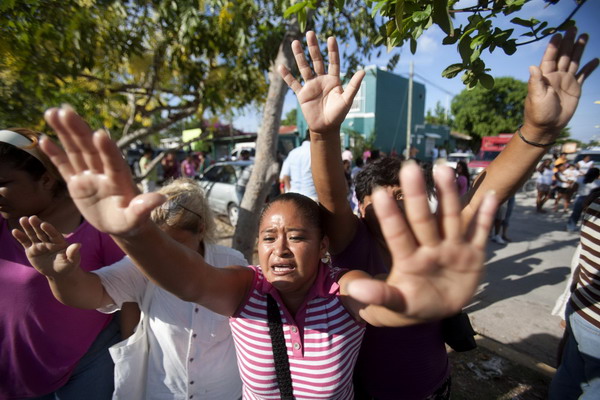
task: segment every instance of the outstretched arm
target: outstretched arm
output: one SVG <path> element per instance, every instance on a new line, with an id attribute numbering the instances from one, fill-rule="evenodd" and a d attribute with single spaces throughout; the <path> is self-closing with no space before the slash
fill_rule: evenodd
<path id="1" fill-rule="evenodd" d="M 41 221 L 37 216 L 20 218 L 20 223 L 23 231 L 15 229 L 11 233 L 24 248 L 28 259 L 33 267 L 47 278 L 53 294 L 57 300 L 66 305 L 84 309 L 95 309 L 108 306 L 114 302 L 107 293 L 97 275 L 80 269 L 79 244 L 69 244 L 51 223 Z"/>
<path id="2" fill-rule="evenodd" d="M 337 40 L 331 36 L 328 40 L 329 67 L 327 73 L 315 33 L 309 30 L 306 35 L 308 49 L 314 66 L 314 72 L 309 66 L 299 41 L 293 41 L 292 48 L 298 68 L 304 81 L 304 87 L 299 83 L 285 66 L 279 66 L 279 72 L 289 86 L 296 94 L 310 131 L 311 141 L 311 165 L 313 178 L 320 203 L 327 211 L 325 222 L 326 233 L 330 240 L 330 250 L 334 255 L 344 250 L 355 234 L 357 221 L 347 200 L 347 189 L 341 156 L 340 127 L 350 108 L 364 76 L 364 71 L 358 71 L 344 90 L 340 78 L 340 64 Z"/>
<path id="3" fill-rule="evenodd" d="M 378 218 L 386 241 L 392 255 L 392 268 L 385 282 L 373 279 L 364 279 L 366 274 L 359 271 L 351 271 L 340 279 L 341 293 L 350 296 L 344 300 L 347 307 L 364 320 L 375 326 L 399 326 L 442 318 L 456 314 L 469 302 L 476 290 L 484 271 L 485 247 L 495 213 L 497 202 L 493 194 L 487 194 L 481 205 L 475 223 L 468 230 L 462 227 L 460 215 L 460 203 L 452 169 L 445 167 L 436 168 L 436 181 L 440 207 L 437 216 L 431 213 L 421 169 L 412 161 L 404 164 L 400 172 L 403 189 L 405 213 L 401 212 L 395 200 L 382 190 L 375 192 L 373 196 L 375 211 Z"/>
<path id="4" fill-rule="evenodd" d="M 528 94 L 525 101 L 525 113 L 521 134 L 525 140 L 516 133 L 501 153 L 476 180 L 472 189 L 467 196 L 467 204 L 462 213 L 464 225 L 468 225 L 473 218 L 486 192 L 495 189 L 500 203 L 512 195 L 528 178 L 541 158 L 551 146 L 535 146 L 525 141 L 541 144 L 552 144 L 572 117 L 577 107 L 584 81 L 598 67 L 599 59 L 595 58 L 580 69 L 580 61 L 588 40 L 588 34 L 582 34 L 576 40 L 577 28 L 571 28 L 566 33 L 564 39 L 559 33 L 553 37 L 547 47 L 539 67 L 533 66 L 529 67 L 530 75 L 528 86 Z"/>
<path id="5" fill-rule="evenodd" d="M 47 110 L 46 120 L 56 132 L 65 150 L 45 138 L 40 143 L 42 149 L 57 167 L 67 183 L 70 195 L 86 220 L 99 230 L 110 234 L 118 245 L 128 254 L 136 266 L 160 286 L 187 301 L 196 302 L 220 314 L 232 315 L 238 307 L 251 283 L 253 271 L 239 266 L 221 269 L 212 267 L 205 262 L 201 255 L 176 242 L 158 228 L 149 218 L 152 209 L 164 202 L 164 197 L 156 193 L 139 194 L 127 165 L 116 145 L 104 131 L 93 132 L 81 117 L 69 108 Z"/>

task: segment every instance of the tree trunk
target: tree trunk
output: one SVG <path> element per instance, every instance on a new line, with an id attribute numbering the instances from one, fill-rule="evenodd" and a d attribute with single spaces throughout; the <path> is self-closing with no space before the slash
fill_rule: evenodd
<path id="1" fill-rule="evenodd" d="M 270 84 L 266 103 L 264 108 L 262 122 L 257 136 L 255 162 L 239 211 L 239 216 L 232 243 L 232 247 L 243 253 L 248 261 L 252 263 L 258 228 L 258 221 L 260 212 L 265 202 L 270 189 L 279 172 L 279 166 L 276 159 L 278 136 L 283 106 L 288 87 L 277 71 L 277 66 L 283 64 L 291 70 L 294 60 L 291 45 L 292 41 L 300 38 L 300 31 L 297 21 L 293 18 L 281 43 L 275 60 L 271 65 L 268 76 Z"/>

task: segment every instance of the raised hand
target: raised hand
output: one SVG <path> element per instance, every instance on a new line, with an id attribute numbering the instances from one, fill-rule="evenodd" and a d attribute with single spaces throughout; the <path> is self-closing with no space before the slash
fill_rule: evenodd
<path id="1" fill-rule="evenodd" d="M 539 67 L 531 66 L 528 87 L 528 93 L 525 103 L 524 132 L 528 132 L 533 135 L 537 135 L 542 131 L 548 138 L 547 142 L 556 137 L 567 124 L 572 117 L 577 107 L 584 81 L 598 66 L 599 60 L 595 58 L 580 69 L 579 67 L 581 58 L 589 38 L 587 34 L 582 34 L 576 39 L 577 29 L 573 27 L 568 30 L 563 38 L 560 34 L 553 36 L 546 49 Z M 538 140 L 539 136 L 530 139 Z"/>
<path id="2" fill-rule="evenodd" d="M 22 217 L 19 221 L 23 231 L 15 229 L 11 232 L 15 238 L 23 247 L 30 262 L 37 271 L 46 276 L 52 278 L 67 274 L 79 267 L 80 258 L 79 253 L 80 244 L 69 244 L 64 238 L 61 233 L 56 230 L 52 224 L 43 221 L 36 216 L 30 217 Z"/>
<path id="3" fill-rule="evenodd" d="M 300 42 L 296 40 L 292 44 L 292 48 L 299 71 L 304 81 L 304 87 L 299 83 L 285 66 L 279 65 L 280 75 L 296 95 L 310 130 L 317 133 L 325 133 L 333 131 L 338 131 L 350 108 L 364 76 L 364 71 L 358 71 L 352 78 L 344 90 L 340 78 L 340 61 L 337 40 L 332 36 L 327 41 L 329 61 L 329 67 L 326 74 L 324 61 L 321 54 L 315 32 L 309 31 L 306 35 L 308 49 L 314 68 L 314 73 L 306 59 Z"/>
<path id="4" fill-rule="evenodd" d="M 476 223 L 467 231 L 462 229 L 460 214 L 461 207 L 452 171 L 446 167 L 437 167 L 435 172 L 439 203 L 438 217 L 431 213 L 421 171 L 415 163 L 410 162 L 403 165 L 400 174 L 406 218 L 402 213 L 395 202 L 384 190 L 378 190 L 373 196 L 375 211 L 392 257 L 392 268 L 385 282 L 373 280 L 357 279 L 348 285 L 348 295 L 365 304 L 382 305 L 407 317 L 422 320 L 436 319 L 455 314 L 470 301 L 479 283 L 484 270 L 485 247 L 497 206 L 494 194 L 487 195 L 480 208 Z"/>
<path id="5" fill-rule="evenodd" d="M 86 220 L 99 230 L 113 235 L 124 236 L 132 234 L 146 222 L 152 209 L 164 201 L 164 197 L 155 193 L 141 195 L 133 182 L 129 168 L 116 145 L 104 131 L 93 132 L 81 117 L 68 107 L 47 110 L 45 119 L 58 135 L 64 150 L 45 137 L 41 140 L 40 147 L 57 167 L 67 184 L 70 195 Z"/>

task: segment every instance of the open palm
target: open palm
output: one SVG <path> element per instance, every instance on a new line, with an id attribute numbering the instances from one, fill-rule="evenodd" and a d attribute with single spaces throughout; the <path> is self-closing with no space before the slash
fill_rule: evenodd
<path id="1" fill-rule="evenodd" d="M 314 132 L 323 133 L 339 128 L 350 108 L 364 76 L 364 71 L 360 71 L 355 74 L 345 89 L 341 85 L 340 74 L 339 53 L 336 39 L 331 36 L 328 40 L 329 66 L 327 74 L 323 59 L 319 49 L 318 41 L 314 32 L 309 31 L 306 35 L 308 49 L 314 66 L 314 72 L 310 67 L 304 55 L 302 47 L 299 41 L 293 41 L 292 48 L 298 68 L 304 81 L 304 87 L 299 83 L 285 66 L 281 65 L 279 71 L 282 77 L 288 85 L 295 93 L 310 130 Z"/>
<path id="2" fill-rule="evenodd" d="M 392 257 L 392 268 L 385 282 L 370 280 L 355 280 L 348 289 L 350 295 L 363 303 L 381 305 L 410 317 L 422 320 L 436 319 L 455 314 L 470 301 L 477 288 L 484 270 L 485 247 L 496 209 L 496 201 L 493 195 L 487 196 L 480 208 L 476 223 L 469 231 L 462 230 L 460 216 L 460 203 L 452 171 L 446 167 L 435 168 L 440 211 L 435 215 L 430 212 L 424 182 L 420 169 L 416 164 L 408 163 L 403 166 L 400 172 L 404 198 L 405 214 L 400 211 L 395 201 L 382 190 L 373 194 L 375 211 Z"/>
<path id="3" fill-rule="evenodd" d="M 19 221 L 23 231 L 15 229 L 12 233 L 15 238 L 24 248 L 28 259 L 36 270 L 46 276 L 53 277 L 68 273 L 78 266 L 79 262 L 79 244 L 69 244 L 60 233 L 50 224 L 41 220 L 36 216 L 30 217 L 22 217 Z"/>
<path id="4" fill-rule="evenodd" d="M 70 195 L 86 220 L 100 231 L 116 235 L 128 235 L 147 221 L 152 209 L 164 201 L 161 195 L 154 193 L 141 195 L 133 182 L 129 168 L 116 145 L 104 131 L 93 132 L 81 117 L 69 108 L 49 109 L 46 114 L 46 120 L 57 134 L 63 146 L 64 150 L 46 138 L 41 141 L 41 148 L 50 158 L 66 181 Z"/>
<path id="5" fill-rule="evenodd" d="M 567 124 L 572 117 L 577 107 L 584 81 L 594 70 L 598 65 L 598 58 L 589 62 L 579 70 L 581 58 L 589 37 L 583 33 L 576 41 L 577 28 L 571 28 L 566 33 L 564 38 L 560 35 L 556 35 L 552 38 L 547 47 L 539 67 L 530 67 L 531 76 L 528 86 L 528 95 L 525 102 L 525 123 L 535 128 L 549 131 L 553 134 L 558 134 Z"/>

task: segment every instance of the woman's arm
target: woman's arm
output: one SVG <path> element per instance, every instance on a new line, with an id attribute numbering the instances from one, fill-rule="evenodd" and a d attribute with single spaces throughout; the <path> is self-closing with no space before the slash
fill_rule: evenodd
<path id="1" fill-rule="evenodd" d="M 77 308 L 88 309 L 95 309 L 105 307 L 113 303 L 113 299 L 107 294 L 98 276 L 90 272 L 85 271 L 80 268 L 80 257 L 79 252 L 80 244 L 69 244 L 51 223 L 44 222 L 36 216 L 24 217 L 19 220 L 23 231 L 15 229 L 11 232 L 23 247 L 28 259 L 33 267 L 47 278 L 53 294 L 57 300 L 66 305 Z"/>
<path id="2" fill-rule="evenodd" d="M 303 86 L 294 78 L 286 67 L 280 66 L 279 73 L 296 94 L 310 130 L 311 142 L 311 164 L 313 179 L 320 204 L 328 211 L 325 215 L 325 230 L 330 242 L 330 250 L 334 255 L 344 250 L 355 235 L 358 221 L 347 200 L 348 190 L 341 157 L 340 126 L 348 112 L 364 75 L 364 71 L 357 72 L 344 90 L 340 78 L 339 53 L 336 39 L 331 36 L 328 40 L 329 66 L 326 75 L 324 62 L 320 52 L 315 33 L 311 31 L 306 33 L 307 44 L 314 67 L 314 75 L 304 56 L 302 46 L 299 41 L 293 41 L 292 48 L 300 71 L 305 82 Z"/>
<path id="3" fill-rule="evenodd" d="M 159 229 L 149 218 L 151 210 L 165 202 L 164 196 L 157 193 L 140 194 L 132 179 L 129 169 L 116 145 L 104 131 L 93 132 L 81 117 L 68 107 L 46 111 L 46 120 L 58 135 L 64 150 L 45 138 L 39 143 L 42 149 L 57 167 L 67 184 L 70 195 L 86 220 L 97 229 L 110 235 L 142 272 L 160 286 L 186 301 L 196 302 L 220 314 L 232 316 L 244 297 L 253 280 L 253 271 L 242 267 L 214 268 L 206 263 L 201 255 L 179 244 Z"/>
<path id="4" fill-rule="evenodd" d="M 588 34 L 583 34 L 576 38 L 577 28 L 570 28 L 563 37 L 559 34 L 555 35 L 548 44 L 539 67 L 533 66 L 529 68 L 530 76 L 527 96 L 525 100 L 525 112 L 523 126 L 515 134 L 500 155 L 475 179 L 472 189 L 467 195 L 468 203 L 462 211 L 463 225 L 469 225 L 488 190 L 495 190 L 500 204 L 512 195 L 529 177 L 537 163 L 551 146 L 535 146 L 525 141 L 541 144 L 552 144 L 572 117 L 577 107 L 584 81 L 598 67 L 599 59 L 595 58 L 583 67 L 579 68 L 582 55 L 588 40 Z M 521 139 L 520 134 L 526 139 Z"/>

